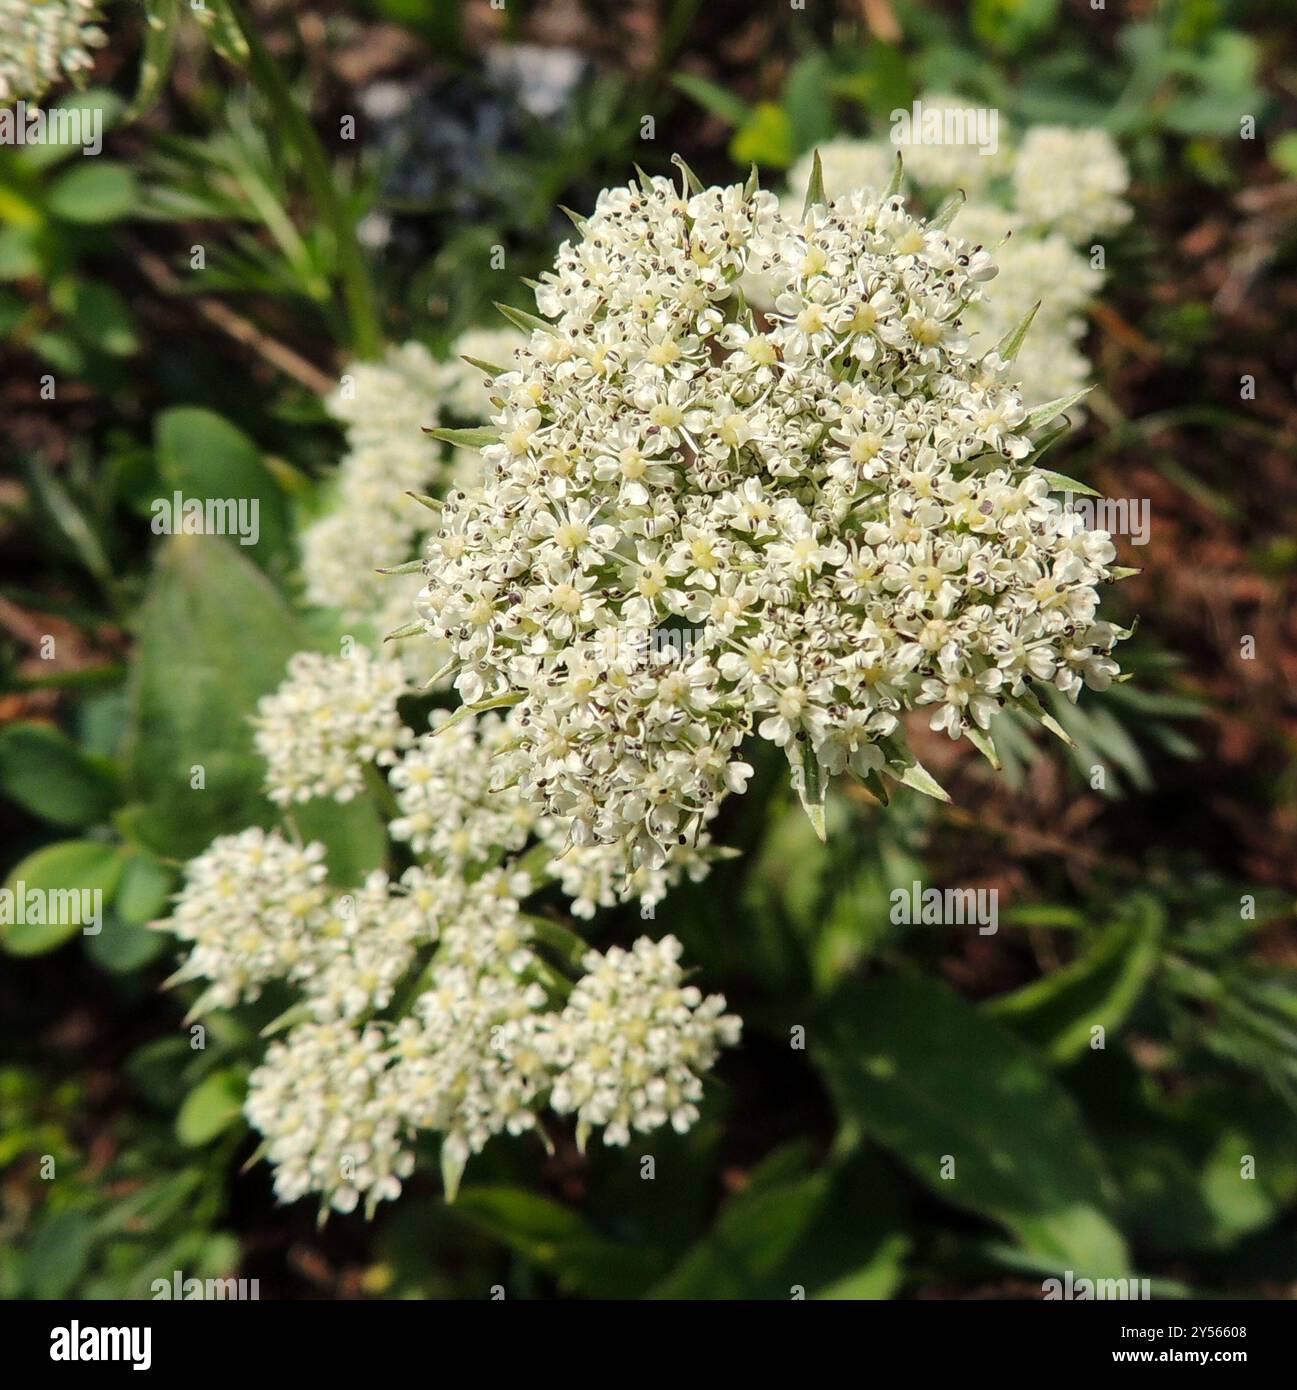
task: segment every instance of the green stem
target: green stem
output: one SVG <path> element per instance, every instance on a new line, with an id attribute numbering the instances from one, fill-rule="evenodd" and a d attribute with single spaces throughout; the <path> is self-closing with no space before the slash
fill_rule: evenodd
<path id="1" fill-rule="evenodd" d="M 371 763 L 365 765 L 363 774 L 367 790 L 385 820 L 390 821 L 399 817 L 402 813 L 394 793 L 388 780 L 377 766 Z"/>
<path id="2" fill-rule="evenodd" d="M 298 105 L 283 74 L 238 0 L 223 0 L 230 15 L 249 47 L 251 77 L 269 103 L 282 134 L 299 154 L 310 194 L 323 221 L 329 226 L 334 239 L 341 282 L 351 328 L 351 347 L 361 358 L 375 357 L 381 345 L 382 335 L 369 274 L 355 230 L 335 182 L 328 157 L 305 112 Z"/>

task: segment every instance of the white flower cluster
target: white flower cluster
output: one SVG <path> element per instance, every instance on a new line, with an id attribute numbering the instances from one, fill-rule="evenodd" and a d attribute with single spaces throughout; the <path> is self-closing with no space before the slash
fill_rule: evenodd
<path id="1" fill-rule="evenodd" d="M 1012 172 L 1015 208 L 1029 224 L 1054 229 L 1075 245 L 1118 229 L 1132 217 L 1132 210 L 1124 198 L 1129 184 L 1129 170 L 1110 136 L 1103 130 L 1040 126 L 1028 129 L 1014 157 Z"/>
<path id="2" fill-rule="evenodd" d="M 930 705 L 932 727 L 984 744 L 989 717 L 1006 701 L 1037 708 L 1030 682 L 1048 682 L 1073 697 L 1084 682 L 1103 688 L 1118 671 L 1108 653 L 1121 633 L 1095 616 L 1113 550 L 1106 533 L 1088 533 L 1050 497 L 1050 480 L 1029 465 L 1028 415 L 999 358 L 970 353 L 963 316 L 995 271 L 988 254 L 907 214 L 901 203 L 853 192 L 792 219 L 771 194 L 736 186 L 683 193 L 660 177 L 604 192 L 578 240 L 564 244 L 536 296 L 544 322 L 494 389 L 502 401 L 480 488 L 450 493 L 427 549 L 420 613 L 429 632 L 453 648 L 463 701 L 511 703 L 517 747 L 501 755 L 523 796 L 568 828 L 573 843 L 613 846 L 634 866 L 661 867 L 672 844 L 693 845 L 721 799 L 751 776 L 739 746 L 752 731 L 786 750 L 800 790 L 813 801 L 827 775 L 922 777 L 901 738 L 900 713 Z M 752 270 L 774 286 L 773 309 L 760 323 L 734 288 Z M 634 639 L 686 631 L 680 644 Z"/>
<path id="3" fill-rule="evenodd" d="M 407 577 L 379 573 L 416 556 L 431 515 L 407 494 L 436 495 L 452 480 L 474 482 L 479 462 L 465 449 L 448 450 L 427 432 L 446 418 L 475 420 L 489 407 L 484 373 L 461 360 L 463 354 L 493 364 L 507 362 L 522 336 L 514 330 L 468 332 L 454 344 L 455 357 L 438 363 L 423 345 L 414 341 L 388 350 L 381 362 L 351 365 L 326 404 L 331 414 L 346 426 L 349 449 L 336 472 L 332 509 L 305 529 L 302 538 L 302 569 L 308 602 L 337 610 L 343 622 L 379 639 L 411 622 L 418 583 Z"/>
<path id="4" fill-rule="evenodd" d="M 184 884 L 170 916 L 155 925 L 194 945 L 185 963 L 173 978 L 176 983 L 205 978 L 211 984 L 193 1008 L 195 1014 L 257 998 L 267 981 L 285 976 L 297 966 L 313 923 L 326 905 L 329 897 L 322 845 L 295 846 L 277 833 L 254 827 L 235 835 L 220 837 L 186 866 Z"/>
<path id="5" fill-rule="evenodd" d="M 575 986 L 546 1043 L 557 1069 L 550 1105 L 559 1113 L 576 1113 L 579 1143 L 593 1128 L 603 1126 L 605 1143 L 627 1145 L 633 1131 L 648 1132 L 668 1123 L 679 1133 L 685 1133 L 697 1119 L 702 1090 L 698 1072 L 711 1067 L 721 1046 L 738 1044 L 742 1020 L 725 1012 L 725 999 L 717 994 L 704 998 L 696 987 L 683 984 L 680 943 L 670 935 L 657 942 L 641 937 L 629 952 L 613 946 L 605 955 L 593 950 L 582 961 L 587 975 Z"/>
<path id="6" fill-rule="evenodd" d="M 0 0 L 0 102 L 41 99 L 50 87 L 64 80 L 80 81 L 94 63 L 92 50 L 106 43 L 107 38 L 97 21 L 102 17 L 97 0 Z"/>
<path id="7" fill-rule="evenodd" d="M 570 826 L 566 821 L 542 815 L 538 807 L 523 796 L 517 784 L 501 785 L 501 774 L 510 768 L 509 752 L 517 745 L 521 731 L 514 721 L 492 714 L 456 719 L 442 709 L 431 716 L 432 734 L 406 753 L 387 775 L 401 813 L 388 826 L 393 839 L 408 843 L 415 854 L 428 857 L 442 872 L 465 872 L 522 849 L 533 834 L 551 853 L 543 871 L 557 880 L 577 917 L 592 918 L 597 908 L 635 899 L 649 912 L 685 874 L 696 883 L 708 874 L 710 837 L 702 831 L 695 844 L 670 846 L 662 866 L 643 866 L 629 875 L 616 846 L 570 843 Z"/>
<path id="8" fill-rule="evenodd" d="M 355 647 L 351 654 L 332 657 L 309 651 L 297 652 L 289 661 L 287 679 L 272 693 L 260 699 L 254 721 L 256 749 L 267 762 L 266 790 L 270 800 L 281 806 L 325 796 L 344 803 L 364 789 L 364 775 L 367 765 L 390 766 L 414 738 L 397 713 L 397 701 L 412 689 L 402 664 L 374 657 L 363 647 Z"/>
<path id="9" fill-rule="evenodd" d="M 401 1101 L 391 1072 L 386 1033 L 375 1024 L 357 1030 L 344 1022 L 300 1023 L 285 1041 L 272 1042 L 261 1065 L 251 1075 L 245 1110 L 248 1120 L 265 1137 L 265 1156 L 275 1169 L 274 1190 L 281 1201 L 290 1202 L 314 1192 L 321 1194 L 334 1211 L 354 1211 L 363 1195 L 371 1207 L 400 1196 L 402 1181 L 414 1171 L 414 1158 L 403 1131 Z"/>
<path id="10" fill-rule="evenodd" d="M 206 979 L 210 985 L 191 1008 L 191 1016 L 257 999 L 268 981 L 283 978 L 304 989 L 318 1018 L 352 1018 L 389 1002 L 394 984 L 407 969 L 418 947 L 436 940 L 446 919 L 440 908 L 448 895 L 422 868 L 409 868 L 395 886 L 382 871 L 371 874 L 358 892 L 338 893 L 325 882 L 324 846 L 316 842 L 300 847 L 276 832 L 254 827 L 235 835 L 220 837 L 186 866 L 185 879 L 171 915 L 153 925 L 194 944 L 174 983 Z"/>
<path id="11" fill-rule="evenodd" d="M 471 866 L 486 863 L 501 852 L 512 853 L 522 849 L 534 827 L 537 815 L 512 790 L 492 791 L 492 759 L 514 736 L 498 716 L 488 715 L 452 723 L 449 711 L 437 710 L 429 719 L 434 735 L 423 739 L 387 774 L 401 814 L 388 827 L 393 839 L 408 843 L 415 854 L 428 856 L 443 869 L 462 872 Z"/>
<path id="12" fill-rule="evenodd" d="M 562 979 L 543 959 L 517 897 L 532 887 L 528 875 L 491 870 L 474 880 L 410 869 L 396 886 L 377 871 L 354 893 L 333 894 L 322 882 L 322 845 L 298 850 L 274 832 L 251 831 L 219 840 L 190 864 L 172 917 L 156 925 L 197 944 L 176 979 L 210 981 L 192 1014 L 257 997 L 264 983 L 279 977 L 301 990 L 307 1013 L 271 1046 L 250 1079 L 246 1115 L 264 1137 L 278 1196 L 288 1202 L 315 1191 L 338 1212 L 396 1197 L 413 1166 L 410 1143 L 418 1130 L 440 1133 L 445 1187 L 452 1198 L 469 1157 L 495 1135 L 532 1129 L 548 1102 L 560 1113 L 576 1110 L 582 1145 L 593 1127 L 604 1126 L 608 1144 L 625 1144 L 630 1126 L 644 1133 L 668 1122 L 683 1131 L 696 1119 L 703 1074 L 713 1066 L 720 1046 L 738 1042 L 739 1021 L 723 1014 L 725 1001 L 680 986 L 677 943 L 639 941 L 632 954 L 591 952 L 564 1008 Z M 406 983 L 407 1004 L 397 1008 L 398 990 Z"/>
<path id="13" fill-rule="evenodd" d="M 986 155 L 973 143 L 932 144 L 916 138 L 896 144 L 890 140 L 836 140 L 819 148 L 825 188 L 834 196 L 853 190 L 883 190 L 890 184 L 898 151 L 903 158 L 905 186 L 915 189 L 929 213 L 957 189 L 968 196 L 954 223 L 964 240 L 990 249 L 1000 273 L 965 316 L 965 328 L 982 352 L 1011 334 L 1037 302 L 1041 306 L 1015 361 L 1013 373 L 1029 405 L 1075 393 L 1089 382 L 1090 366 L 1077 344 L 1086 331 L 1086 310 L 1100 290 L 1104 274 L 1090 263 L 1090 239 L 1119 229 L 1132 214 L 1123 197 L 1130 181 L 1127 167 L 1112 139 L 1101 130 L 1041 126 L 1029 129 L 1018 147 L 1002 128 L 995 152 Z M 810 178 L 813 156 L 807 154 L 790 173 L 789 205 Z M 956 96 L 936 95 L 923 98 L 923 108 L 934 113 L 970 105 Z M 755 304 L 767 302 L 760 280 L 744 285 Z"/>

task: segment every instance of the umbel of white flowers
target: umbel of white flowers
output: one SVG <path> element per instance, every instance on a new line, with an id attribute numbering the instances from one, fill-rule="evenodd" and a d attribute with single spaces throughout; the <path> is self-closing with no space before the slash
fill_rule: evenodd
<path id="1" fill-rule="evenodd" d="M 469 330 L 453 342 L 449 361 L 437 361 L 421 343 L 411 342 L 389 348 L 379 362 L 349 364 L 338 389 L 326 399 L 326 408 L 346 429 L 348 449 L 335 474 L 329 510 L 305 529 L 302 539 L 302 570 L 307 601 L 336 611 L 347 629 L 367 630 L 375 639 L 412 621 L 418 581 L 383 572 L 417 555 L 433 516 L 413 498 L 441 495 L 452 481 L 472 486 L 480 475 L 481 462 L 475 450 L 449 447 L 426 432 L 441 423 L 478 422 L 491 407 L 481 372 L 468 364 L 470 359 L 494 361 L 509 357 L 525 338 L 512 326 L 496 330 Z M 402 646 L 401 655 L 427 672 L 442 664 L 439 660 L 422 661 L 428 643 Z"/>
<path id="2" fill-rule="evenodd" d="M 527 873 L 492 869 L 475 879 L 411 867 L 396 884 L 377 871 L 356 891 L 338 894 L 323 883 L 323 845 L 296 846 L 274 831 L 251 830 L 218 840 L 190 864 L 172 916 L 155 924 L 195 944 L 176 981 L 205 979 L 210 983 L 191 1014 L 253 998 L 274 978 L 300 989 L 302 1000 L 270 1032 L 282 1031 L 250 1078 L 245 1114 L 265 1140 L 258 1153 L 273 1163 L 276 1193 L 287 1202 L 315 1192 L 326 1206 L 344 1212 L 396 1197 L 414 1167 L 411 1143 L 420 1130 L 440 1133 L 443 1182 L 452 1200 L 468 1160 L 495 1135 L 535 1129 L 544 1108 L 575 1116 L 581 1147 L 596 1128 L 611 1146 L 668 1124 L 683 1133 L 698 1119 L 703 1080 L 722 1047 L 737 1044 L 741 1027 L 719 994 L 706 997 L 684 982 L 678 941 L 639 939 L 631 951 L 578 952 L 579 938 L 524 914 L 518 899 L 533 887 Z M 562 939 L 565 967 L 584 971 L 574 984 L 546 955 L 545 946 Z"/>
<path id="3" fill-rule="evenodd" d="M 1086 312 L 1103 283 L 1104 271 L 1094 248 L 1129 220 L 1132 211 L 1125 198 L 1130 172 L 1111 137 L 1100 129 L 1030 126 L 1019 140 L 1000 123 L 1000 140 L 993 155 L 975 143 L 931 144 L 848 138 L 835 140 L 819 148 L 826 185 L 838 192 L 884 188 L 892 176 L 898 151 L 904 158 L 904 188 L 913 192 L 920 208 L 935 210 L 958 189 L 968 197 L 958 216 L 957 228 L 966 241 L 991 247 L 1000 273 L 963 317 L 971 340 L 992 345 L 1012 330 L 1037 303 L 1040 309 L 1014 363 L 1014 375 L 1029 406 L 1073 392 L 1089 383 L 1092 369 L 1079 344 L 1087 329 Z M 813 156 L 809 154 L 790 170 L 787 204 L 800 199 L 811 175 Z M 925 112 L 968 108 L 963 98 L 930 93 L 921 99 Z M 769 308 L 769 287 L 750 275 L 742 285 L 751 303 Z"/>
<path id="4" fill-rule="evenodd" d="M 54 84 L 68 80 L 79 81 L 93 65 L 93 49 L 106 43 L 106 36 L 98 25 L 100 6 L 92 0 L 0 0 L 0 101 L 39 100 Z"/>
<path id="5" fill-rule="evenodd" d="M 526 913 L 523 899 L 555 880 L 580 916 L 630 896 L 654 904 L 683 872 L 699 878 L 708 868 L 704 853 L 681 848 L 669 864 L 624 878 L 617 855 L 602 846 L 574 847 L 511 787 L 491 791 L 492 755 L 515 734 L 504 718 L 433 716 L 439 736 L 417 742 L 400 721 L 397 700 L 414 689 L 400 664 L 359 651 L 335 658 L 299 652 L 279 689 L 264 699 L 255 721 L 271 800 L 288 807 L 319 796 L 344 801 L 373 786 L 385 766 L 397 806 L 388 833 L 417 859 L 396 881 L 380 870 L 346 892 L 327 883 L 324 847 L 256 827 L 219 839 L 188 864 L 171 916 L 154 924 L 191 945 L 171 983 L 202 983 L 189 1017 L 255 1000 L 276 980 L 299 992 L 299 1002 L 266 1031 L 280 1034 L 251 1078 L 245 1113 L 265 1139 L 260 1152 L 275 1166 L 275 1191 L 286 1201 L 316 1192 L 326 1207 L 346 1211 L 396 1196 L 413 1167 L 412 1142 L 420 1131 L 439 1133 L 445 1190 L 452 1199 L 465 1166 L 493 1135 L 539 1127 L 543 1109 L 574 1116 L 581 1147 L 595 1129 L 612 1145 L 669 1123 L 681 1133 L 697 1119 L 703 1075 L 741 1030 L 721 998 L 684 985 L 678 942 L 641 938 L 630 951 L 593 952 L 565 924 Z"/>
<path id="6" fill-rule="evenodd" d="M 1119 576 L 1108 534 L 1088 531 L 1050 492 L 1081 487 L 1035 467 L 1036 433 L 1073 403 L 1066 398 L 1026 411 L 1011 368 L 1027 321 L 993 351 L 971 351 L 963 317 L 995 272 L 990 256 L 945 228 L 957 204 L 929 223 L 907 214 L 895 190 L 826 199 L 817 167 L 804 212 L 792 217 L 756 185 L 704 188 L 684 169 L 681 189 L 659 177 L 604 191 L 535 293 L 541 317 L 508 311 L 531 337 L 493 382 L 497 410 L 484 430 L 440 432 L 447 441 L 482 446 L 482 485 L 450 492 L 428 544 L 419 612 L 426 630 L 451 650 L 455 685 L 468 708 L 511 707 L 517 742 L 499 755 L 505 778 L 569 830 L 573 843 L 614 845 L 631 865 L 664 863 L 671 845 L 692 843 L 725 795 L 743 790 L 751 772 L 741 746 L 752 733 L 786 751 L 794 783 L 821 834 L 827 779 L 850 771 L 886 799 L 885 777 L 945 796 L 907 748 L 899 716 L 922 707 L 934 729 L 968 738 L 994 762 L 989 721 L 1006 704 L 1050 722 L 1032 686 L 1049 683 L 1072 699 L 1086 683 L 1101 690 L 1119 675 L 1110 650 L 1125 633 L 1097 616 L 1100 583 Z M 772 309 L 758 318 L 736 286 L 751 273 L 773 286 Z"/>

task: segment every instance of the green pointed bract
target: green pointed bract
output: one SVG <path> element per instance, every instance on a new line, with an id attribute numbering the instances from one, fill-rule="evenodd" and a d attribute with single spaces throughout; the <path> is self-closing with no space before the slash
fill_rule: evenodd
<path id="1" fill-rule="evenodd" d="M 678 168 L 684 177 L 686 187 L 689 195 L 697 194 L 703 191 L 703 185 L 698 177 L 681 156 L 677 153 L 672 156 L 672 164 Z"/>
<path id="2" fill-rule="evenodd" d="M 992 353 L 999 356 L 1006 363 L 1011 362 L 1015 359 L 1029 329 L 1043 302 L 1038 300 L 1028 311 L 1021 321 L 993 347 Z"/>
<path id="3" fill-rule="evenodd" d="M 962 189 L 957 189 L 939 208 L 930 221 L 929 225 L 934 228 L 943 231 L 949 228 L 955 219 L 958 213 L 967 201 L 966 195 Z"/>
<path id="4" fill-rule="evenodd" d="M 412 491 L 407 491 L 405 495 L 411 498 L 423 506 L 433 511 L 440 511 L 443 505 L 441 500 L 427 495 L 418 493 Z"/>
<path id="5" fill-rule="evenodd" d="M 902 155 L 898 149 L 892 175 L 888 185 L 883 195 L 883 201 L 886 202 L 901 191 L 904 178 L 904 168 Z"/>
<path id="6" fill-rule="evenodd" d="M 1034 470 L 1047 481 L 1052 491 L 1072 493 L 1079 493 L 1086 496 L 1099 497 L 1103 494 L 1088 485 L 1062 474 L 1045 469 Z"/>
<path id="7" fill-rule="evenodd" d="M 1070 433 L 1072 426 L 1071 421 L 1065 420 L 1061 424 L 1057 425 L 1033 442 L 1032 459 L 1033 464 L 1047 453 L 1063 438 Z"/>
<path id="8" fill-rule="evenodd" d="M 462 705 L 430 735 L 435 738 L 469 718 L 492 710 L 510 707 L 519 703 L 525 698 L 525 691 L 511 691 L 506 694 L 486 699 L 470 704 Z M 422 630 L 422 625 L 418 625 L 418 630 Z"/>
<path id="9" fill-rule="evenodd" d="M 801 804 L 820 842 L 827 842 L 825 803 L 828 781 L 808 741 L 788 749 L 793 786 L 797 793 Z M 800 748 L 800 755 L 794 750 Z"/>
<path id="10" fill-rule="evenodd" d="M 580 233 L 584 234 L 588 223 L 587 219 L 566 206 L 559 204 L 559 210 L 566 215 Z"/>
<path id="11" fill-rule="evenodd" d="M 991 736 L 973 723 L 966 731 L 966 736 L 969 740 L 983 755 L 997 772 L 1002 770 L 1002 764 Z"/>
<path id="12" fill-rule="evenodd" d="M 504 373 L 510 369 L 467 355 L 462 355 L 460 359 L 481 371 L 492 379 Z"/>
<path id="13" fill-rule="evenodd" d="M 423 622 L 415 621 L 389 632 L 384 638 L 384 642 L 395 641 L 422 634 L 425 630 Z"/>
<path id="14" fill-rule="evenodd" d="M 442 1143 L 440 1153 L 440 1161 L 445 1201 L 450 1204 L 455 1201 L 468 1160 L 467 1144 L 459 1135 L 449 1135 Z"/>
<path id="15" fill-rule="evenodd" d="M 947 792 L 917 759 L 906 743 L 894 738 L 880 740 L 879 745 L 885 756 L 883 772 L 898 782 L 935 799 L 948 803 L 952 800 Z"/>
<path id="16" fill-rule="evenodd" d="M 300 1001 L 282 1013 L 260 1030 L 260 1037 L 269 1038 L 294 1026 L 298 1023 L 309 1020 L 312 1016 L 312 1007 L 308 1001 Z"/>
<path id="17" fill-rule="evenodd" d="M 828 201 L 824 187 L 822 166 L 818 149 L 813 154 L 812 168 L 802 212 L 803 219 L 808 215 L 812 207 L 818 205 L 827 205 Z"/>
<path id="18" fill-rule="evenodd" d="M 1110 569 L 1110 576 L 1113 581 L 1117 581 L 1131 577 L 1142 572 L 1140 568 L 1125 566 L 1115 566 Z"/>
<path id="19" fill-rule="evenodd" d="M 429 429 L 424 431 L 442 442 L 458 447 L 477 449 L 499 443 L 500 437 L 498 430 L 488 427 L 466 429 L 440 428 Z"/>
<path id="20" fill-rule="evenodd" d="M 1038 406 L 1029 413 L 1025 426 L 1026 432 L 1031 432 L 1049 423 L 1094 390 L 1093 386 L 1087 386 L 1077 391 Z"/>
<path id="21" fill-rule="evenodd" d="M 890 803 L 890 795 L 883 777 L 877 770 L 872 769 L 864 773 L 852 772 L 857 781 L 867 789 L 884 807 Z"/>
<path id="22" fill-rule="evenodd" d="M 423 560 L 416 559 L 404 563 L 398 566 L 386 567 L 379 567 L 376 572 L 388 576 L 393 576 L 416 573 L 421 571 L 423 567 Z"/>
<path id="23" fill-rule="evenodd" d="M 457 658 L 452 658 L 428 678 L 423 687 L 424 690 L 432 690 L 444 679 L 452 673 L 458 666 Z"/>
<path id="24" fill-rule="evenodd" d="M 549 333 L 554 333 L 554 326 L 547 321 L 537 316 L 503 303 L 496 302 L 495 307 L 507 320 L 522 331 L 528 333 L 538 330 Z"/>
<path id="25" fill-rule="evenodd" d="M 269 1140 L 263 1140 L 240 1168 L 240 1173 L 247 1173 L 269 1154 L 271 1145 Z"/>
<path id="26" fill-rule="evenodd" d="M 752 163 L 750 167 L 750 172 L 745 185 L 744 193 L 746 198 L 750 199 L 760 188 L 760 181 L 759 172 L 756 164 Z"/>
<path id="27" fill-rule="evenodd" d="M 1046 729 L 1060 739 L 1070 748 L 1076 748 L 1076 743 L 1072 737 L 1044 707 L 1034 692 L 1028 690 L 1016 698 L 1019 704 Z"/>

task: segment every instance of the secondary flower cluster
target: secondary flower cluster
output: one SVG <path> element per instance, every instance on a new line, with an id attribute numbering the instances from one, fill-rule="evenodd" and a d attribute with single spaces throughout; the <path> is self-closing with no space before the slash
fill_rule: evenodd
<path id="1" fill-rule="evenodd" d="M 289 660 L 288 677 L 273 694 L 261 698 L 255 722 L 255 746 L 267 763 L 267 795 L 280 806 L 324 796 L 345 803 L 363 789 L 365 765 L 390 766 L 413 741 L 413 733 L 401 722 L 396 701 L 409 691 L 409 681 L 400 662 L 372 658 L 366 649 L 357 646 L 351 654 L 330 658 L 314 652 L 298 652 Z"/>
<path id="2" fill-rule="evenodd" d="M 1031 682 L 1049 682 L 1073 697 L 1084 682 L 1102 688 L 1118 673 L 1108 653 L 1121 633 L 1097 618 L 1098 584 L 1110 577 L 1111 542 L 1063 513 L 1046 476 L 1029 465 L 1030 431 L 1062 407 L 1058 401 L 1030 418 L 1004 361 L 970 351 L 964 316 L 996 271 L 987 252 L 906 213 L 901 201 L 852 192 L 794 217 L 754 186 L 679 191 L 668 179 L 608 190 L 536 293 L 542 316 L 513 368 L 494 377 L 499 410 L 480 488 L 450 492 L 427 548 L 420 612 L 428 632 L 452 648 L 464 702 L 511 704 L 516 743 L 499 755 L 524 797 L 567 828 L 573 843 L 613 846 L 632 866 L 662 866 L 672 845 L 693 845 L 721 799 L 751 776 L 739 746 L 752 731 L 784 749 L 813 815 L 827 777 L 848 769 L 881 787 L 878 773 L 929 784 L 904 744 L 898 718 L 907 707 L 929 706 L 932 726 L 984 747 L 991 714 L 1008 702 L 1039 712 Z M 735 286 L 753 272 L 773 287 L 772 310 L 758 321 Z"/>
<path id="3" fill-rule="evenodd" d="M 453 479 L 474 482 L 480 466 L 470 451 L 449 449 L 426 432 L 445 419 L 476 420 L 490 406 L 482 387 L 482 373 L 463 362 L 460 356 L 485 354 L 485 361 L 508 359 L 522 335 L 509 329 L 470 331 L 453 344 L 451 360 L 439 362 L 416 341 L 389 349 L 380 362 L 351 365 L 326 404 L 331 414 L 346 426 L 349 449 L 336 472 L 332 509 L 305 529 L 302 539 L 302 570 L 309 602 L 337 610 L 343 623 L 377 639 L 411 622 L 417 584 L 403 577 L 379 572 L 416 555 L 431 516 L 407 494 L 436 495 Z"/>
<path id="4" fill-rule="evenodd" d="M 264 790 L 271 801 L 283 807 L 323 797 L 346 803 L 366 788 L 368 769 L 385 769 L 397 812 L 387 828 L 391 838 L 446 874 L 470 874 L 524 849 L 532 837 L 549 852 L 537 858 L 543 874 L 558 881 L 576 916 L 592 918 L 597 908 L 637 899 L 647 915 L 683 875 L 697 881 L 706 875 L 713 850 L 705 830 L 689 845 L 672 845 L 664 862 L 628 873 L 622 857 L 612 845 L 571 843 L 568 822 L 545 816 L 506 776 L 522 731 L 513 716 L 454 717 L 444 709 L 430 715 L 431 734 L 419 740 L 401 719 L 397 702 L 415 694 L 415 683 L 400 661 L 378 659 L 359 646 L 338 657 L 300 651 L 289 660 L 287 678 L 257 705 L 254 742 L 267 767 Z"/>
<path id="5" fill-rule="evenodd" d="M 682 1132 L 696 1119 L 702 1081 L 722 1046 L 737 1042 L 741 1023 L 724 1011 L 724 1000 L 681 985 L 678 943 L 638 941 L 632 954 L 587 952 L 581 961 L 586 975 L 572 987 L 544 958 L 518 897 L 532 886 L 527 875 L 494 870 L 475 880 L 410 868 L 396 885 L 376 871 L 354 892 L 338 893 L 323 884 L 323 845 L 296 847 L 277 832 L 250 831 L 219 839 L 188 866 L 173 916 L 158 925 L 195 944 L 176 980 L 208 980 L 193 1014 L 255 998 L 269 981 L 281 978 L 301 990 L 305 1009 L 283 1038 L 272 1043 L 250 1079 L 246 1114 L 264 1137 L 278 1195 L 287 1202 L 314 1191 L 339 1212 L 395 1197 L 412 1168 L 411 1143 L 418 1130 L 439 1132 L 447 1194 L 453 1196 L 466 1163 L 494 1134 L 530 1129 L 547 1103 L 558 1113 L 576 1112 L 581 1145 L 595 1127 L 614 1145 L 669 1123 Z M 390 1008 L 403 985 L 413 990 L 406 1006 Z"/>
<path id="6" fill-rule="evenodd" d="M 494 1135 L 533 1128 L 547 1104 L 558 1114 L 575 1113 L 581 1146 L 596 1127 L 612 1145 L 669 1123 L 681 1131 L 696 1119 L 703 1075 L 741 1028 L 721 999 L 682 985 L 677 943 L 638 941 L 632 953 L 592 951 L 562 922 L 528 916 L 522 900 L 555 878 L 583 914 L 633 894 L 653 903 L 681 873 L 703 874 L 708 865 L 696 851 L 624 883 L 603 847 L 569 847 L 513 787 L 492 788 L 493 759 L 518 733 L 508 719 L 433 714 L 433 732 L 417 744 L 396 714 L 397 699 L 413 691 L 402 667 L 359 650 L 337 659 L 299 652 L 282 687 L 260 703 L 256 740 L 268 763 L 267 794 L 282 805 L 324 796 L 346 802 L 365 786 L 365 768 L 385 766 L 400 809 L 388 832 L 418 859 L 395 879 L 379 868 L 345 891 L 327 882 L 325 846 L 254 827 L 216 840 L 189 864 L 171 916 L 155 924 L 191 946 L 172 983 L 203 982 L 190 1016 L 257 1000 L 272 981 L 283 981 L 300 995 L 249 1082 L 246 1115 L 263 1136 L 280 1198 L 291 1201 L 312 1191 L 339 1212 L 395 1197 L 413 1168 L 413 1142 L 423 1130 L 440 1134 L 443 1182 L 452 1197 L 468 1160 Z M 564 974 L 579 960 L 585 975 L 574 983 Z M 517 857 L 534 836 L 538 849 Z"/>
<path id="7" fill-rule="evenodd" d="M 93 50 L 107 41 L 97 22 L 101 17 L 99 4 L 92 0 L 0 0 L 0 101 L 39 100 L 53 85 L 66 80 L 78 81 L 93 67 Z"/>
<path id="8" fill-rule="evenodd" d="M 1119 229 L 1132 215 L 1124 197 L 1129 181 L 1128 169 L 1112 139 L 1102 130 L 1046 126 L 1030 127 L 1017 145 L 1001 125 L 996 151 L 985 154 L 976 143 L 934 143 L 843 139 L 819 147 L 825 186 L 834 195 L 857 189 L 883 190 L 890 183 L 898 150 L 903 160 L 905 183 L 930 213 L 958 189 L 968 197 L 955 222 L 963 239 L 992 249 L 1000 274 L 978 302 L 970 306 L 964 325 L 983 350 L 1004 338 L 1038 302 L 1041 307 L 1016 359 L 1014 371 L 1028 405 L 1074 393 L 1090 379 L 1090 367 L 1078 344 L 1086 329 L 1085 312 L 1103 284 L 1103 271 L 1092 262 L 1091 241 Z M 799 198 L 810 176 L 812 157 L 807 155 L 791 172 L 789 199 Z M 956 96 L 936 95 L 923 98 L 924 110 L 938 114 L 970 104 Z M 761 303 L 761 285 L 749 286 Z"/>

